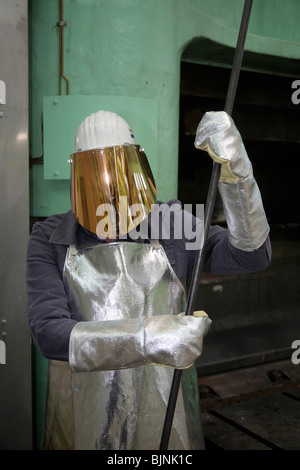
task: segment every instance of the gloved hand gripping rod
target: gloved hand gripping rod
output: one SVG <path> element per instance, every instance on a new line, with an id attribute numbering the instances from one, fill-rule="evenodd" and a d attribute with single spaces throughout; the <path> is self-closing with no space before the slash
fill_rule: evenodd
<path id="1" fill-rule="evenodd" d="M 221 164 L 214 162 L 205 208 L 204 219 L 204 235 L 202 248 L 199 251 L 194 265 L 187 303 L 185 315 L 193 315 L 194 307 L 194 303 L 198 286 L 200 275 L 203 269 L 204 257 L 205 249 L 212 218 L 216 197 L 221 168 Z M 248 26 L 250 17 L 253 0 L 245 0 L 240 27 L 230 78 L 225 103 L 224 110 L 231 116 L 234 103 L 238 82 L 243 55 Z M 177 368 L 174 372 L 165 419 L 160 446 L 160 450 L 167 450 L 179 388 L 182 372 L 183 371 Z"/>

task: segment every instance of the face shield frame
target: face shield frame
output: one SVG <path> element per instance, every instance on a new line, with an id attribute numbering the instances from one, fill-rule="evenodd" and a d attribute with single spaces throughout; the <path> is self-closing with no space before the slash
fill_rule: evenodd
<path id="1" fill-rule="evenodd" d="M 101 238 L 115 239 L 124 236 L 146 219 L 156 201 L 156 188 L 154 178 L 147 158 L 142 147 L 135 144 L 125 144 L 127 145 L 106 147 L 77 152 L 70 156 L 71 170 L 71 205 L 72 211 L 79 224 Z"/>

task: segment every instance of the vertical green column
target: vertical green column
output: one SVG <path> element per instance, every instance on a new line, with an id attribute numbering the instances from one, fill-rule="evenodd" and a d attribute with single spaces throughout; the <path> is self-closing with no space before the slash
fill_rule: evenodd
<path id="1" fill-rule="evenodd" d="M 155 0 L 139 2 L 130 0 L 63 0 L 63 17 L 67 24 L 64 28 L 64 72 L 69 81 L 71 95 L 96 95 L 119 96 L 156 99 L 158 103 L 158 165 L 157 178 L 158 198 L 165 200 L 176 197 L 177 183 L 178 114 L 179 98 L 179 57 L 176 51 L 175 31 L 172 26 L 174 15 L 173 8 L 174 2 L 168 0 L 163 2 Z M 41 124 L 44 97 L 58 95 L 59 75 L 59 36 L 56 24 L 59 18 L 58 0 L 31 0 L 30 5 L 30 95 L 31 104 L 30 115 L 31 157 L 38 157 L 43 155 Z M 31 216 L 47 216 L 52 213 L 63 212 L 69 209 L 69 180 L 44 180 L 43 165 L 31 165 Z M 43 427 L 46 386 L 47 361 L 35 350 L 34 363 L 36 386 L 36 420 L 37 446 L 40 442 Z M 66 94 L 64 80 L 62 80 L 62 95 Z"/>

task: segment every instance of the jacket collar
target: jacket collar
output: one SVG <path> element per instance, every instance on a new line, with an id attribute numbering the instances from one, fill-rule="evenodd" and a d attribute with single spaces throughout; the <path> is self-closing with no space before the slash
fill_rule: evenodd
<path id="1" fill-rule="evenodd" d="M 85 230 L 80 225 L 75 218 L 71 210 L 65 214 L 64 214 L 60 222 L 57 226 L 49 240 L 51 243 L 63 245 L 75 245 L 79 248 L 81 248 L 97 244 L 102 242 L 102 240 L 90 233 Z"/>
<path id="2" fill-rule="evenodd" d="M 59 223 L 50 238 L 50 243 L 69 246 L 74 245 L 79 249 L 90 247 L 96 245 L 100 243 L 106 243 L 106 241 L 98 238 L 97 236 L 83 228 L 77 221 L 74 216 L 71 210 L 63 215 Z M 130 239 L 130 237 L 125 238 L 120 241 L 136 241 Z M 136 240 L 137 243 L 144 243 L 146 240 Z"/>

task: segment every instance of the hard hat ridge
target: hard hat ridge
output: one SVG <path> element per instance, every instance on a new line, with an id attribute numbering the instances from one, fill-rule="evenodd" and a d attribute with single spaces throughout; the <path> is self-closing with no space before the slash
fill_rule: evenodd
<path id="1" fill-rule="evenodd" d="M 127 122 L 120 116 L 113 112 L 100 110 L 100 111 L 91 114 L 84 119 L 78 128 L 76 136 L 76 152 L 81 151 L 89 150 L 97 148 L 117 146 L 128 144 L 135 144 L 134 136 Z"/>

